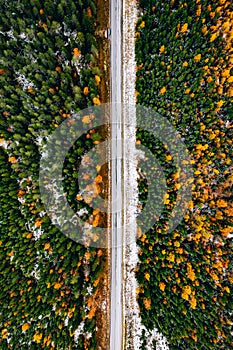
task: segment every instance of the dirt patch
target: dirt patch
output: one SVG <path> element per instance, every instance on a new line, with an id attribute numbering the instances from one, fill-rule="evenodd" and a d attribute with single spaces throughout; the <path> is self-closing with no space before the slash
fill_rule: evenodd
<path id="1" fill-rule="evenodd" d="M 109 283 L 110 285 L 109 276 L 109 253 L 106 249 L 104 252 L 104 257 L 106 258 L 105 263 L 100 274 L 99 287 L 96 292 L 94 296 L 94 303 L 96 306 L 96 315 L 95 313 L 96 321 L 96 332 L 97 346 L 96 350 L 109 350 L 109 323 L 110 325 L 109 318 L 110 314 L 109 305 L 110 305 L 109 298 L 110 297 L 109 292 Z"/>
<path id="2" fill-rule="evenodd" d="M 106 103 L 110 101 L 110 42 L 108 38 L 106 38 L 107 29 L 109 28 L 110 24 L 109 14 L 110 14 L 110 0 L 97 0 L 96 3 L 97 9 L 96 32 L 96 36 L 98 47 L 98 51 L 99 55 L 98 64 L 102 74 L 102 78 L 100 84 L 100 95 L 102 103 Z"/>
<path id="3" fill-rule="evenodd" d="M 108 350 L 110 342 L 110 335 L 109 331 L 110 327 L 110 249 L 103 249 L 103 253 L 104 257 L 103 261 L 102 270 L 100 274 L 98 288 L 94 296 L 94 302 L 96 306 L 96 328 L 97 350 Z M 106 37 L 107 29 L 109 28 L 110 0 L 96 0 L 97 17 L 96 24 L 96 32 L 95 32 L 98 48 L 98 66 L 101 72 L 100 91 L 100 97 L 101 103 L 106 103 L 110 102 L 110 41 Z M 101 175 L 104 180 L 105 185 L 103 191 L 104 197 L 110 198 L 109 193 L 105 193 L 110 190 L 109 170 L 104 166 L 102 169 Z M 110 214 L 105 217 L 106 222 L 105 226 L 110 228 Z M 108 183 L 106 188 L 107 181 Z"/>

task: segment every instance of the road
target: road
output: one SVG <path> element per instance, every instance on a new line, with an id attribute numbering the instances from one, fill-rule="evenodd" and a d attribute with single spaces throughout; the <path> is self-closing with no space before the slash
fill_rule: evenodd
<path id="1" fill-rule="evenodd" d="M 123 204 L 123 178 L 122 155 L 123 151 L 122 142 L 123 137 L 121 105 L 122 99 L 122 53 L 121 49 L 122 37 L 122 4 L 121 0 L 110 0 L 111 46 L 110 76 L 111 92 L 111 100 L 112 104 L 111 111 L 111 120 L 112 124 L 111 131 L 112 140 L 111 141 L 111 177 L 112 175 L 111 192 L 112 203 L 111 212 L 112 212 L 111 219 L 112 223 L 111 232 L 111 277 L 110 296 L 111 300 L 110 305 L 110 350 L 119 350 L 123 349 L 123 318 L 122 305 L 123 289 L 122 284 L 123 280 L 122 275 L 122 249 L 123 227 L 123 212 L 122 208 Z"/>

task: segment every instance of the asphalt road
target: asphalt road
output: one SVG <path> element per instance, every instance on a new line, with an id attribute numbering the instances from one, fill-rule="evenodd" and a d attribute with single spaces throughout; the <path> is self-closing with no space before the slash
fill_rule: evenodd
<path id="1" fill-rule="evenodd" d="M 111 111 L 111 116 L 112 128 L 111 133 L 112 137 L 111 144 L 111 166 L 112 170 L 111 174 L 112 178 L 111 189 L 112 206 L 111 208 L 112 212 L 111 245 L 111 277 L 110 296 L 111 300 L 110 307 L 111 312 L 110 319 L 110 350 L 121 350 L 123 346 L 123 333 L 122 293 L 123 289 L 122 284 L 123 280 L 122 275 L 122 248 L 123 226 L 123 213 L 122 209 L 123 201 L 123 190 L 122 143 L 122 115 L 121 111 L 122 89 L 122 54 L 121 50 L 122 36 L 122 4 L 121 0 L 110 0 L 110 12 L 111 34 L 110 38 L 111 44 L 111 60 L 110 64 L 111 94 L 111 100 L 112 104 Z"/>

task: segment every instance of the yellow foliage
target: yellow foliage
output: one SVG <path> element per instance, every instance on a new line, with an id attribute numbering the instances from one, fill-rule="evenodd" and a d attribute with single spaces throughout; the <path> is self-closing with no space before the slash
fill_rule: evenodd
<path id="1" fill-rule="evenodd" d="M 42 334 L 38 333 L 35 333 L 33 337 L 34 340 L 38 343 L 40 343 L 42 338 Z"/>
<path id="2" fill-rule="evenodd" d="M 187 285 L 188 286 L 183 287 L 181 296 L 182 296 L 183 299 L 187 300 L 189 299 L 189 295 L 191 295 L 192 289 L 191 291 L 191 287 Z"/>
<path id="3" fill-rule="evenodd" d="M 161 54 L 165 52 L 165 47 L 166 46 L 162 45 L 159 50 L 159 51 Z"/>
<path id="4" fill-rule="evenodd" d="M 93 286 L 95 287 L 99 284 L 99 280 L 101 279 L 98 278 L 94 281 Z"/>
<path id="5" fill-rule="evenodd" d="M 160 90 L 160 94 L 163 94 L 161 95 L 165 94 L 166 90 L 166 87 L 162 87 Z"/>
<path id="6" fill-rule="evenodd" d="M 27 331 L 30 327 L 30 324 L 28 323 L 26 323 L 22 325 L 22 330 L 23 332 Z"/>
<path id="7" fill-rule="evenodd" d="M 172 160 L 172 156 L 170 155 L 166 155 L 166 160 L 168 161 Z"/>
<path id="8" fill-rule="evenodd" d="M 223 102 L 225 101 L 221 100 L 216 103 L 218 107 L 223 107 L 221 106 L 225 103 Z"/>
<path id="9" fill-rule="evenodd" d="M 97 75 L 95 75 L 95 81 L 97 85 L 99 85 L 101 78 Z"/>
<path id="10" fill-rule="evenodd" d="M 96 311 L 96 307 L 95 307 L 91 309 L 88 315 L 88 319 L 92 319 L 95 315 Z"/>
<path id="11" fill-rule="evenodd" d="M 218 33 L 216 32 L 212 34 L 209 41 L 212 42 L 218 37 Z"/>
<path id="12" fill-rule="evenodd" d="M 187 263 L 187 276 L 190 280 L 194 281 L 196 278 L 196 276 L 191 264 L 192 263 Z"/>
<path id="13" fill-rule="evenodd" d="M 91 203 L 93 199 L 92 196 L 89 195 L 85 197 L 85 203 L 90 204 Z"/>
<path id="14" fill-rule="evenodd" d="M 150 310 L 151 308 L 151 299 L 149 298 L 144 298 L 143 301 L 144 305 L 146 309 L 146 310 Z"/>
<path id="15" fill-rule="evenodd" d="M 87 124 L 91 123 L 91 119 L 89 115 L 85 115 L 82 119 L 82 122 L 85 124 Z"/>
<path id="16" fill-rule="evenodd" d="M 84 87 L 83 91 L 84 95 L 87 95 L 89 93 L 89 89 L 86 85 L 86 87 Z"/>
<path id="17" fill-rule="evenodd" d="M 42 224 L 42 220 L 39 218 L 37 218 L 35 222 L 35 226 L 38 227 L 40 227 Z"/>
<path id="18" fill-rule="evenodd" d="M 97 183 L 101 183 L 102 181 L 102 177 L 103 176 L 99 175 L 95 178 L 95 182 Z"/>
<path id="19" fill-rule="evenodd" d="M 194 295 L 192 295 L 190 301 L 189 302 L 192 309 L 196 309 L 196 303 L 197 305 L 196 301 L 196 297 L 195 299 Z"/>
<path id="20" fill-rule="evenodd" d="M 77 48 L 74 48 L 73 53 L 73 55 L 78 57 L 79 56 L 81 55 L 81 51 Z"/>
<path id="21" fill-rule="evenodd" d="M 223 69 L 222 76 L 222 77 L 229 78 L 230 76 L 230 69 L 225 69 L 224 71 Z"/>
<path id="22" fill-rule="evenodd" d="M 224 208 L 228 206 L 226 205 L 228 205 L 226 201 L 222 199 L 218 199 L 220 200 L 217 200 L 217 207 L 220 208 Z"/>
<path id="23" fill-rule="evenodd" d="M 44 246 L 44 250 L 49 250 L 50 248 L 50 243 L 46 243 Z"/>
<path id="24" fill-rule="evenodd" d="M 85 252 L 85 256 L 86 260 L 89 260 L 91 256 L 90 252 Z"/>
<path id="25" fill-rule="evenodd" d="M 222 229 L 221 228 L 221 232 L 224 237 L 229 237 L 227 236 L 233 232 L 233 227 L 229 226 L 226 227 Z"/>
<path id="26" fill-rule="evenodd" d="M 228 89 L 227 93 L 228 97 L 233 97 L 233 88 L 232 87 Z"/>
<path id="27" fill-rule="evenodd" d="M 57 283 L 54 285 L 54 289 L 58 290 L 59 289 L 61 288 L 62 284 L 61 283 Z"/>
<path id="28" fill-rule="evenodd" d="M 208 30 L 207 26 L 205 26 L 202 28 L 202 32 L 205 36 L 208 32 Z"/>
<path id="29" fill-rule="evenodd" d="M 168 261 L 173 262 L 175 261 L 175 257 L 174 253 L 170 252 L 172 253 L 169 253 L 169 254 L 166 258 Z"/>
<path id="30" fill-rule="evenodd" d="M 185 23 L 181 28 L 180 32 L 181 31 L 183 33 L 187 32 L 188 28 L 188 23 Z"/>
<path id="31" fill-rule="evenodd" d="M 99 99 L 100 98 L 94 97 L 93 99 L 93 103 L 96 105 L 100 105 L 101 103 Z"/>
<path id="32" fill-rule="evenodd" d="M 198 5 L 198 8 L 196 12 L 196 15 L 199 16 L 201 15 L 201 5 Z"/>
<path id="33" fill-rule="evenodd" d="M 51 338 L 50 340 L 51 336 L 50 334 L 49 336 L 44 338 L 43 343 L 43 345 L 49 346 L 51 342 Z"/>
<path id="34" fill-rule="evenodd" d="M 103 252 L 100 248 L 97 253 L 97 256 L 100 257 L 103 255 Z"/>
<path id="35" fill-rule="evenodd" d="M 31 94 L 34 94 L 35 92 L 33 88 L 31 87 L 33 86 L 29 86 L 28 88 L 28 92 Z"/>
<path id="36" fill-rule="evenodd" d="M 194 61 L 196 62 L 200 62 L 201 58 L 201 54 L 196 54 L 198 55 L 194 56 Z"/>
<path id="37" fill-rule="evenodd" d="M 18 192 L 18 197 L 21 198 L 24 194 L 25 193 L 21 188 Z"/>
<path id="38" fill-rule="evenodd" d="M 159 285 L 160 290 L 163 291 L 165 290 L 166 286 L 167 285 L 163 282 L 160 282 Z"/>
<path id="39" fill-rule="evenodd" d="M 15 157 L 11 156 L 12 157 L 8 157 L 10 158 L 8 159 L 10 163 L 14 164 L 17 163 L 17 159 Z"/>
<path id="40" fill-rule="evenodd" d="M 7 329 L 5 329 L 7 328 L 3 329 L 1 333 L 2 333 L 2 338 L 5 339 L 7 337 L 8 333 Z"/>
<path id="41" fill-rule="evenodd" d="M 164 196 L 164 202 L 165 204 L 169 204 L 170 200 L 169 199 L 169 195 L 167 192 Z"/>
<path id="42" fill-rule="evenodd" d="M 139 28 L 144 28 L 145 26 L 145 22 L 143 20 L 139 26 Z"/>

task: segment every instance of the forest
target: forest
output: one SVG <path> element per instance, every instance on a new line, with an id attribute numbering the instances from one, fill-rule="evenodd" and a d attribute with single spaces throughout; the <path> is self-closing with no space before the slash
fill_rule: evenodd
<path id="1" fill-rule="evenodd" d="M 186 178 L 174 164 L 173 156 L 162 142 L 145 130 L 137 129 L 137 142 L 151 151 L 163 169 L 168 190 L 160 220 L 147 232 L 138 237 L 139 259 L 136 274 L 138 284 L 137 295 L 143 324 L 150 330 L 156 328 L 168 339 L 170 350 L 230 350 L 233 344 L 232 335 L 232 282 L 232 254 L 233 210 L 232 199 L 233 169 L 232 165 L 233 69 L 233 10 L 231 2 L 226 0 L 139 0 L 138 20 L 135 32 L 136 58 L 136 99 L 138 105 L 147 107 L 168 120 L 182 137 L 190 154 L 190 164 L 193 170 L 192 196 L 186 214 L 175 230 L 169 231 L 167 226 L 176 204 L 181 177 Z M 99 65 L 99 47 L 96 33 L 97 13 L 97 0 L 30 0 L 12 1 L 0 0 L 1 9 L 0 24 L 0 203 L 1 210 L 0 265 L 1 276 L 0 295 L 0 348 L 5 349 L 85 349 L 96 350 L 98 341 L 96 331 L 100 317 L 96 300 L 100 290 L 107 258 L 105 249 L 85 246 L 72 240 L 53 225 L 41 199 L 39 184 L 39 168 L 42 149 L 49 135 L 73 115 L 88 107 L 101 105 L 102 69 Z M 92 116 L 86 115 L 80 120 L 90 130 L 77 140 L 67 155 L 63 170 L 64 179 L 63 184 L 69 204 L 74 211 L 83 209 L 93 226 L 106 227 L 106 218 L 100 211 L 91 209 L 79 194 L 77 180 L 80 162 L 83 155 L 106 138 L 107 130 L 93 127 Z M 148 196 L 148 184 L 143 173 L 138 182 L 140 206 L 145 206 Z M 100 169 L 95 181 L 98 194 L 106 195 L 107 190 L 103 180 L 107 169 Z"/>
<path id="2" fill-rule="evenodd" d="M 140 261 L 137 273 L 138 287 L 138 297 L 143 323 L 150 329 L 157 328 L 167 338 L 170 350 L 201 349 L 232 349 L 232 237 L 233 225 L 232 188 L 233 178 L 232 173 L 233 59 L 232 55 L 233 25 L 233 11 L 231 2 L 224 0 L 209 1 L 205 0 L 188 1 L 180 0 L 140 0 L 140 14 L 136 31 L 136 49 L 137 71 L 136 89 L 137 103 L 150 108 L 160 115 L 167 118 L 179 133 L 184 141 L 191 156 L 190 161 L 194 174 L 192 189 L 192 199 L 188 204 L 188 211 L 180 224 L 171 232 L 166 228 L 176 202 L 179 185 L 180 170 L 173 165 L 173 158 L 164 145 L 151 134 L 141 130 L 137 132 L 138 142 L 149 148 L 159 161 L 164 170 L 168 188 L 161 220 L 153 228 L 138 239 Z M 147 183 L 140 180 L 139 185 L 141 205 L 144 205 L 147 197 Z"/>
<path id="3" fill-rule="evenodd" d="M 99 86 L 101 73 L 97 63 L 98 57 L 98 47 L 95 35 L 96 9 L 96 1 L 52 0 L 9 1 L 1 0 L 0 31 L 0 111 L 0 189 L 1 213 L 0 264 L 1 276 L 0 301 L 1 349 L 96 349 L 94 296 L 98 287 L 100 271 L 104 256 L 102 249 L 88 248 L 71 240 L 60 232 L 51 222 L 44 209 L 39 190 L 39 174 L 40 148 L 45 142 L 48 135 L 72 114 L 92 105 L 100 104 Z M 96 140 L 93 131 L 90 139 L 79 140 L 67 157 L 64 174 L 72 167 L 74 155 L 81 156 L 85 150 L 91 148 Z M 69 173 L 70 179 L 64 178 L 64 187 L 76 207 L 79 201 L 75 198 L 75 171 L 71 169 Z M 90 122 L 84 118 L 83 123 Z"/>

